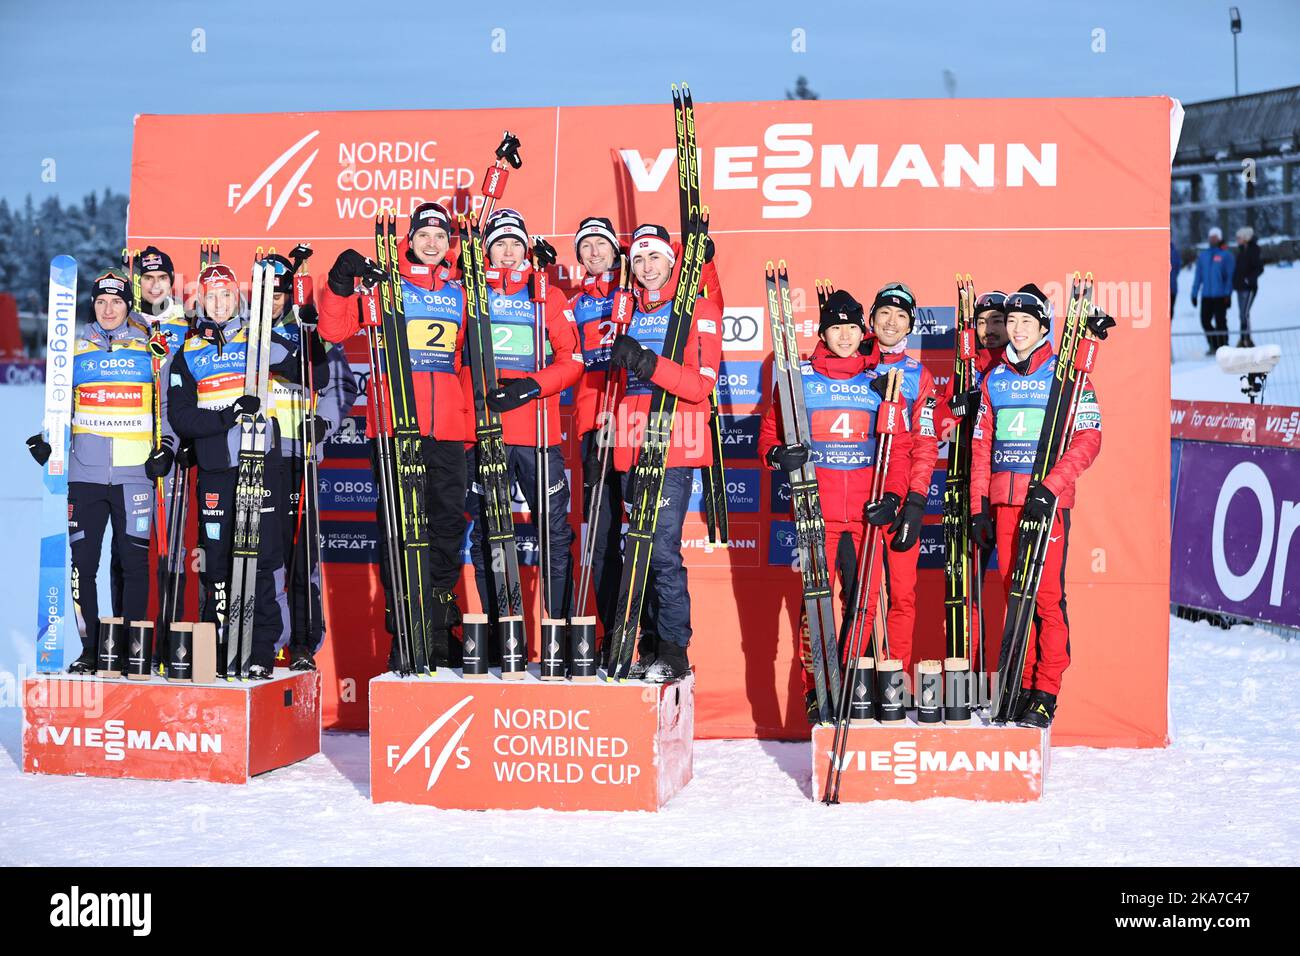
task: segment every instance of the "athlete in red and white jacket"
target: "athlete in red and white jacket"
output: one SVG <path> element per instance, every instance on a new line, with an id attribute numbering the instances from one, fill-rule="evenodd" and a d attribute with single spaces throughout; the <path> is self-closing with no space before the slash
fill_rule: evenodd
<path id="1" fill-rule="evenodd" d="M 686 651 L 692 636 L 688 582 L 681 551 L 681 535 L 692 489 L 694 468 L 712 465 L 709 397 L 717 383 L 721 357 L 721 314 L 708 298 L 695 298 L 689 331 L 680 363 L 663 355 L 674 296 L 680 279 L 680 247 L 670 242 L 666 228 L 648 223 L 635 230 L 628 252 L 635 280 L 635 310 L 629 330 L 614 341 L 610 362 L 622 372 L 622 397 L 615 415 L 615 469 L 624 473 L 624 491 L 640 452 L 653 392 L 657 386 L 677 398 L 650 559 L 650 585 L 654 592 L 646 602 L 648 622 L 642 629 L 638 658 L 629 675 L 656 682 L 673 680 L 690 671 Z"/>
<path id="2" fill-rule="evenodd" d="M 875 476 L 877 443 L 876 420 L 882 396 L 870 385 L 886 373 L 876 349 L 860 350 L 866 336 L 862 306 L 845 290 L 834 292 L 821 311 L 818 345 L 803 367 L 800 382 L 809 416 L 811 448 L 791 443 L 784 433 L 780 403 L 776 392 L 762 417 L 758 440 L 759 457 L 774 470 L 790 471 L 801 467 L 812 455 L 816 469 L 820 507 L 825 524 L 826 566 L 838 570 L 842 608 L 841 657 L 848 653 L 843 641 L 853 620 L 857 570 Z M 883 490 L 896 504 L 907 494 L 913 434 L 905 428 L 895 433 Z M 816 721 L 817 714 L 807 622 L 801 616 L 800 646 L 804 667 L 805 700 L 811 721 Z M 877 555 L 871 592 L 865 596 L 867 619 L 873 621 L 884 561 L 880 550 Z"/>
<path id="3" fill-rule="evenodd" d="M 464 445 L 474 437 L 459 378 L 464 332 L 464 292 L 453 273 L 449 253 L 452 224 L 447 210 L 438 203 L 428 202 L 413 210 L 406 237 L 398 244 L 398 260 L 412 369 L 412 382 L 421 434 L 421 454 L 426 470 L 426 494 L 434 613 L 430 620 L 434 664 L 443 665 L 452 662 L 451 630 L 461 619 L 452 591 L 462 571 L 461 550 L 466 524 L 464 506 L 466 487 Z M 318 332 L 327 341 L 342 342 L 359 331 L 360 312 L 355 293 L 358 280 L 379 281 L 386 277 L 372 260 L 349 248 L 336 259 L 324 288 L 317 288 Z M 377 432 L 375 395 L 376 377 L 371 375 L 367 392 L 367 435 L 373 439 Z M 378 548 L 381 572 L 389 607 L 393 607 L 386 547 Z M 377 451 L 372 441 L 372 463 L 375 467 Z M 395 653 L 390 653 L 390 667 L 396 665 Z M 391 633 L 392 613 L 385 615 Z M 379 520 L 380 534 L 387 525 Z"/>
<path id="4" fill-rule="evenodd" d="M 1081 393 L 1068 446 L 1039 486 L 1031 485 L 1031 475 L 1057 359 L 1048 336 L 1052 315 L 1051 305 L 1039 289 L 1031 284 L 1008 296 L 1007 327 L 1010 341 L 1002 361 L 983 379 L 978 423 L 972 433 L 971 500 L 981 508 L 972 518 L 972 532 L 982 550 L 997 545 L 1006 589 L 1010 593 L 1016 553 L 1016 530 L 1022 514 L 1043 520 L 1056 509 L 1036 603 L 1038 625 L 1036 638 L 1031 634 L 1021 681 L 1022 693 L 1011 716 L 1026 725 L 1045 728 L 1052 721 L 1063 674 L 1070 662 L 1069 633 L 1064 581 L 1070 523 L 1077 478 L 1093 463 L 1101 447 L 1101 411 L 1091 381 Z"/>
<path id="5" fill-rule="evenodd" d="M 934 470 L 938 457 L 938 441 L 934 426 L 935 388 L 931 373 L 920 361 L 906 354 L 907 338 L 914 325 L 916 305 L 915 296 L 905 284 L 894 282 L 882 287 L 876 294 L 870 312 L 870 326 L 874 334 L 874 347 L 879 351 L 882 369 L 895 368 L 903 372 L 903 393 L 909 413 L 912 440 L 908 461 L 908 487 L 897 515 L 886 533 L 889 544 L 886 554 L 889 602 L 887 629 L 891 657 L 903 662 L 905 672 L 910 676 L 914 665 L 912 651 L 916 617 L 917 564 L 920 551 L 918 544 Z"/>
<path id="6" fill-rule="evenodd" d="M 584 369 L 575 322 L 563 292 L 549 286 L 543 306 L 544 356 L 539 368 L 535 344 L 536 316 L 529 236 L 523 217 L 514 209 L 499 209 L 485 223 L 484 240 L 489 267 L 486 272 L 490 330 L 498 387 L 485 396 L 487 406 L 500 415 L 510 477 L 520 485 L 532 514 L 539 514 L 537 447 L 545 443 L 550 480 L 547 490 L 551 561 L 544 596 L 545 616 L 564 619 L 569 618 L 572 593 L 571 558 L 572 529 L 569 523 L 570 490 L 562 451 L 559 394 L 577 383 Z M 491 615 L 496 611 L 495 603 L 489 600 L 483 548 L 483 520 L 475 521 L 471 533 L 471 550 L 480 597 Z M 467 363 L 460 370 L 464 398 L 472 424 L 475 399 L 471 369 Z M 477 485 L 478 453 L 472 444 L 466 454 L 472 489 Z M 479 514 L 481 495 L 472 493 L 468 501 L 473 514 Z M 547 433 L 539 437 L 537 401 L 544 403 L 541 426 Z"/>

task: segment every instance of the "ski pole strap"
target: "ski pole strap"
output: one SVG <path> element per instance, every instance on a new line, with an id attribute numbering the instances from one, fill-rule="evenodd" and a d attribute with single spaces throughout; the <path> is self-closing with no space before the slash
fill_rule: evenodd
<path id="1" fill-rule="evenodd" d="M 520 141 L 518 137 L 507 130 L 503 132 L 503 138 L 495 153 L 496 158 L 507 162 L 515 169 L 521 168 L 522 160 L 519 153 Z"/>

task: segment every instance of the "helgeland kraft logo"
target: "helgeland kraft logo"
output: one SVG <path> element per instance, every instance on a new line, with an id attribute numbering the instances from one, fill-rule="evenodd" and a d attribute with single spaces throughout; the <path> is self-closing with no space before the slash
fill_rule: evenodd
<path id="1" fill-rule="evenodd" d="M 1035 773 L 1039 772 L 1040 756 L 1036 750 L 921 750 L 916 741 L 895 741 L 891 749 L 846 750 L 839 766 L 841 772 L 888 774 L 894 785 L 907 786 L 916 784 L 922 775 L 948 773 Z M 832 752 L 828 751 L 824 754 L 827 760 L 833 759 Z"/>

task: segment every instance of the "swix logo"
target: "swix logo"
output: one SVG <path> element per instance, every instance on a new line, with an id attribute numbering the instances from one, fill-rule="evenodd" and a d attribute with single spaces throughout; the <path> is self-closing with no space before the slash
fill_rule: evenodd
<path id="1" fill-rule="evenodd" d="M 146 729 L 127 728 L 123 719 L 109 719 L 100 727 L 61 727 L 54 725 L 41 726 L 38 731 L 38 738 L 42 744 L 50 743 L 57 747 L 70 747 L 103 750 L 105 759 L 113 761 L 123 761 L 127 750 L 159 751 L 221 754 L 223 741 L 221 733 L 188 732 L 177 730 L 166 731 Z"/>
<path id="2" fill-rule="evenodd" d="M 761 190 L 763 219 L 802 219 L 812 211 L 814 191 L 847 188 L 1018 188 L 1030 181 L 1045 188 L 1057 186 L 1057 143 L 991 143 L 965 144 L 949 143 L 927 147 L 914 143 L 883 147 L 875 143 L 813 143 L 814 123 L 773 123 L 763 130 L 763 145 L 720 146 L 700 154 L 701 169 L 712 171 L 712 190 Z M 666 147 L 648 159 L 632 148 L 619 151 L 638 192 L 657 192 L 668 178 L 675 159 L 675 149 Z"/>
<path id="3" fill-rule="evenodd" d="M 1037 768 L 1038 752 L 1026 750 L 979 750 L 973 751 L 919 750 L 917 741 L 900 741 L 894 743 L 892 749 L 876 750 L 846 751 L 839 768 L 843 772 L 866 772 L 891 774 L 894 785 L 915 785 L 922 774 L 933 773 L 979 773 L 1028 772 Z M 827 759 L 832 759 L 832 752 L 826 752 Z"/>
<path id="4" fill-rule="evenodd" d="M 425 728 L 399 757 L 399 746 L 390 744 L 386 746 L 386 762 L 395 774 L 414 761 L 430 770 L 425 790 L 431 790 L 448 762 L 455 756 L 457 769 L 466 769 L 471 765 L 468 747 L 460 744 L 476 716 L 472 714 L 462 723 L 457 722 L 457 729 L 450 735 L 434 759 L 431 741 L 445 725 L 454 721 L 457 714 L 473 701 L 473 695 L 468 695 L 449 708 Z"/>
<path id="5" fill-rule="evenodd" d="M 319 135 L 320 130 L 313 130 L 282 153 L 261 171 L 246 190 L 241 183 L 228 183 L 227 205 L 236 215 L 260 195 L 265 206 L 270 210 L 266 224 L 267 230 L 274 225 L 289 202 L 296 198 L 296 204 L 300 209 L 312 206 L 311 184 L 301 182 L 319 153 L 319 149 L 313 150 L 288 178 L 277 194 L 275 185 L 272 181 L 278 172 L 299 154 L 308 143 Z"/>

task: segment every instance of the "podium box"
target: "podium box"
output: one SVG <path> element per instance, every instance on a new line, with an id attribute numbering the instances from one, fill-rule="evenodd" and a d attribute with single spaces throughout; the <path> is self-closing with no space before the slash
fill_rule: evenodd
<path id="1" fill-rule="evenodd" d="M 849 727 L 838 798 L 844 803 L 894 799 L 912 801 L 937 797 L 996 802 L 1030 802 L 1042 797 L 1050 753 L 1050 731 L 993 724 L 978 715 L 967 725 L 917 724 L 912 711 L 905 721 Z M 813 799 L 819 801 L 823 798 L 835 732 L 834 726 L 817 726 L 812 733 Z"/>
<path id="2" fill-rule="evenodd" d="M 694 724 L 694 674 L 669 684 L 541 681 L 535 664 L 522 679 L 502 680 L 496 668 L 485 678 L 466 680 L 456 671 L 441 668 L 435 676 L 402 678 L 390 673 L 373 678 L 369 684 L 371 801 L 421 804 L 447 809 L 658 810 L 692 778 Z"/>
<path id="3" fill-rule="evenodd" d="M 272 680 L 199 683 L 170 683 L 156 675 L 146 680 L 108 679 L 78 675 L 42 675 L 25 679 L 23 686 L 23 766 L 24 772 L 163 780 L 195 780 L 240 784 L 259 774 L 300 761 L 320 752 L 320 674 L 277 669 Z"/>

